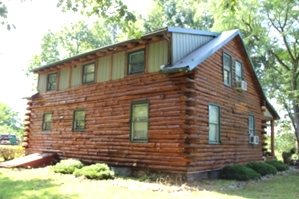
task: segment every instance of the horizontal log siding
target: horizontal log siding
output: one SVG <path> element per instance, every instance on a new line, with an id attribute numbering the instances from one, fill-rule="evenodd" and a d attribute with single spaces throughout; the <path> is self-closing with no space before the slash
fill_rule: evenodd
<path id="1" fill-rule="evenodd" d="M 194 77 L 188 77 L 195 80 L 195 84 L 189 86 L 189 96 L 185 96 L 189 105 L 190 113 L 186 122 L 188 138 L 186 140 L 186 149 L 189 157 L 194 159 L 194 162 L 190 163 L 188 172 L 220 169 L 224 166 L 228 164 L 246 163 L 252 161 L 261 160 L 262 154 L 262 147 L 261 140 L 259 145 L 250 145 L 248 142 L 248 118 L 249 114 L 253 114 L 255 118 L 255 133 L 262 138 L 261 129 L 262 114 L 261 109 L 261 96 L 257 89 L 258 85 L 254 80 L 252 70 L 248 59 L 245 52 L 241 47 L 242 45 L 240 39 L 236 38 L 219 50 L 197 67 L 196 66 Z M 222 54 L 223 50 L 231 54 L 233 58 L 233 83 L 235 80 L 235 59 L 240 60 L 243 64 L 245 81 L 248 83 L 248 91 L 241 92 L 229 87 L 223 85 L 222 64 Z M 209 128 L 208 127 L 208 103 L 213 103 L 218 104 L 221 108 L 221 144 L 209 144 L 208 137 Z"/>
<path id="2" fill-rule="evenodd" d="M 69 158 L 79 158 L 84 161 L 93 162 L 105 162 L 111 165 L 124 166 L 133 166 L 151 169 L 155 169 L 171 171 L 186 171 L 187 165 L 191 159 L 184 157 L 184 128 L 185 98 L 181 97 L 184 91 L 185 73 L 169 75 L 165 74 L 152 73 L 150 74 L 142 74 L 127 76 L 125 78 L 107 82 L 95 83 L 72 88 L 63 91 L 51 92 L 42 94 L 32 99 L 29 130 L 28 136 L 29 140 L 28 144 L 27 153 L 39 152 L 43 150 L 61 150 Z M 143 100 L 149 100 L 149 143 L 133 143 L 129 141 L 130 111 L 130 103 Z M 86 130 L 81 132 L 72 131 L 73 109 L 84 109 L 86 112 Z M 43 112 L 53 112 L 52 130 L 49 132 L 41 132 Z M 64 117 L 62 120 L 60 116 Z"/>

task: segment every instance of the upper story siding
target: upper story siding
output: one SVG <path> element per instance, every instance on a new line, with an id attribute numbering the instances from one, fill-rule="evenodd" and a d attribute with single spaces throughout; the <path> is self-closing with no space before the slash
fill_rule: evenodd
<path id="1" fill-rule="evenodd" d="M 144 73 L 150 73 L 159 72 L 161 65 L 168 64 L 173 64 L 180 61 L 184 57 L 205 44 L 215 37 L 211 35 L 205 35 L 202 33 L 198 34 L 192 33 L 177 33 L 173 32 L 168 38 L 160 36 L 160 38 L 156 40 L 154 39 L 150 42 L 141 43 L 130 48 L 124 48 L 123 50 L 119 50 L 115 47 L 114 52 L 110 52 L 96 56 L 92 59 L 88 59 L 88 61 L 82 61 L 85 59 L 78 59 L 81 61 L 71 61 L 72 64 L 67 67 L 63 66 L 50 70 L 46 69 L 39 73 L 38 86 L 38 92 L 43 93 L 47 92 L 47 76 L 52 73 L 57 73 L 57 84 L 56 91 L 64 90 L 70 88 L 80 86 L 82 85 L 83 67 L 85 64 L 94 63 L 95 67 L 94 82 L 97 83 L 120 79 L 128 76 L 128 53 L 141 49 L 145 49 L 145 64 Z"/>

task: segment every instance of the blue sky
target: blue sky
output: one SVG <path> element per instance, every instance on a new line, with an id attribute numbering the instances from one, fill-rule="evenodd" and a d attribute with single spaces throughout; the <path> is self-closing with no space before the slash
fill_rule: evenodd
<path id="1" fill-rule="evenodd" d="M 67 13 L 62 13 L 56 6 L 56 0 L 35 0 L 24 2 L 23 3 L 19 0 L 15 0 L 5 2 L 9 9 L 8 18 L 9 22 L 15 25 L 16 29 L 9 31 L 4 26 L 0 26 L 0 97 L 0 101 L 5 103 L 15 111 L 20 112 L 22 117 L 25 113 L 27 100 L 21 98 L 29 96 L 32 92 L 32 77 L 26 77 L 25 72 L 33 54 L 38 54 L 40 51 L 40 42 L 44 34 L 50 29 L 54 31 L 59 30 L 61 26 L 83 19 L 88 20 L 82 16 L 71 12 Z M 137 5 L 135 0 L 123 0 L 128 6 L 130 10 L 137 10 L 143 13 L 151 4 L 151 0 L 139 0 Z"/>

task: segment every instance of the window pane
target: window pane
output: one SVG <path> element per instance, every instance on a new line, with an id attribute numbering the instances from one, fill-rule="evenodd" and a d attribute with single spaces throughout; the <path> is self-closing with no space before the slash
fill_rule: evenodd
<path id="1" fill-rule="evenodd" d="M 209 105 L 209 141 L 212 142 L 217 142 L 217 144 L 220 140 L 220 107 L 216 105 Z"/>
<path id="2" fill-rule="evenodd" d="M 148 117 L 148 105 L 146 104 L 141 104 L 137 105 L 134 105 L 133 108 L 133 119 L 142 118 L 143 118 L 143 119 Z"/>
<path id="3" fill-rule="evenodd" d="M 130 53 L 129 55 L 129 59 L 128 63 L 129 69 L 129 74 L 140 73 L 144 71 L 145 65 L 145 51 L 143 50 L 139 50 L 141 51 Z"/>
<path id="4" fill-rule="evenodd" d="M 218 133 L 219 135 L 218 129 L 218 125 L 212 124 L 210 124 L 209 127 L 209 140 L 212 141 L 218 141 Z"/>
<path id="5" fill-rule="evenodd" d="M 219 119 L 218 112 L 218 107 L 216 106 L 209 106 L 209 122 L 211 123 L 218 124 L 218 117 Z"/>
<path id="6" fill-rule="evenodd" d="M 48 75 L 48 80 L 47 89 L 48 91 L 55 90 L 56 90 L 56 74 L 52 74 Z"/>
<path id="7" fill-rule="evenodd" d="M 148 103 L 143 103 L 145 104 L 136 104 L 132 105 L 132 109 L 131 122 L 131 140 L 134 141 L 143 140 L 147 140 L 148 136 Z"/>
<path id="8" fill-rule="evenodd" d="M 242 80 L 242 64 L 240 62 L 236 61 L 236 80 L 237 82 Z"/>
<path id="9" fill-rule="evenodd" d="M 94 67 L 95 69 L 94 64 L 90 64 L 92 65 L 88 65 L 84 66 L 84 71 L 85 75 L 87 73 L 93 73 L 94 71 Z"/>
<path id="10" fill-rule="evenodd" d="M 231 75 L 232 61 L 231 56 L 228 55 L 224 53 L 223 56 L 223 73 L 224 83 L 228 85 L 231 85 Z"/>
<path id="11" fill-rule="evenodd" d="M 73 126 L 74 130 L 81 130 L 85 128 L 85 111 L 75 111 L 74 116 Z"/>
<path id="12" fill-rule="evenodd" d="M 136 122 L 134 123 L 133 124 L 133 139 L 147 139 L 147 122 Z"/>
<path id="13" fill-rule="evenodd" d="M 90 82 L 94 81 L 94 74 L 92 73 L 93 74 L 89 74 L 85 76 L 84 82 Z"/>
<path id="14" fill-rule="evenodd" d="M 51 130 L 52 118 L 52 113 L 47 113 L 43 115 L 43 119 L 42 130 Z"/>
<path id="15" fill-rule="evenodd" d="M 140 62 L 139 63 L 144 61 L 144 51 L 140 51 L 135 53 L 130 54 L 130 63 L 136 63 Z"/>

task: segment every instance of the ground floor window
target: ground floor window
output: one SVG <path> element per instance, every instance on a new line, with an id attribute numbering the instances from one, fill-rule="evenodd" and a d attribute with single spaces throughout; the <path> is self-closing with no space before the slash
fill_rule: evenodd
<path id="1" fill-rule="evenodd" d="M 141 142 L 148 141 L 148 128 L 149 108 L 149 102 L 147 101 L 143 101 L 141 102 L 135 102 L 131 104 L 130 132 L 130 137 L 131 141 L 136 142 Z"/>
<path id="2" fill-rule="evenodd" d="M 84 130 L 85 128 L 85 110 L 76 110 L 74 111 L 73 122 L 73 130 L 78 131 Z"/>
<path id="3" fill-rule="evenodd" d="M 220 116 L 221 118 L 220 111 L 220 106 L 213 104 L 209 104 L 209 143 L 220 143 Z"/>
<path id="4" fill-rule="evenodd" d="M 44 113 L 43 115 L 42 130 L 45 131 L 49 131 L 51 130 L 52 122 L 52 113 Z"/>

